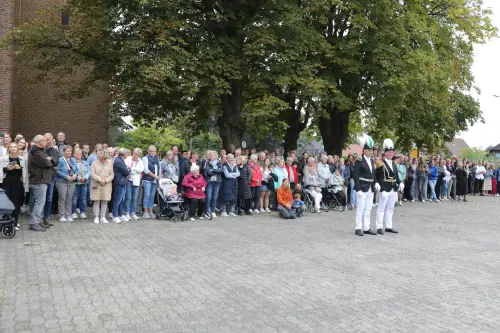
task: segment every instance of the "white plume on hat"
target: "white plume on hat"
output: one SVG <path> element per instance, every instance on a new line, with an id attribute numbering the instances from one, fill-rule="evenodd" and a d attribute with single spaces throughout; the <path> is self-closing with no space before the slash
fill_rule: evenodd
<path id="1" fill-rule="evenodd" d="M 369 135 L 365 134 L 363 135 L 358 137 L 358 144 L 364 149 L 365 147 L 372 148 L 373 148 L 374 144 L 374 142 L 372 138 Z"/>
<path id="2" fill-rule="evenodd" d="M 394 144 L 392 140 L 390 139 L 385 139 L 383 142 L 383 148 L 386 150 L 394 150 Z"/>

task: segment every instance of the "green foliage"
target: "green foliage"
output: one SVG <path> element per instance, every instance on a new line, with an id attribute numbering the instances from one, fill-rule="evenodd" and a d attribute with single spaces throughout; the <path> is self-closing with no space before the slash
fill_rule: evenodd
<path id="1" fill-rule="evenodd" d="M 482 150 L 478 148 L 465 148 L 461 150 L 459 157 L 462 158 L 466 158 L 471 161 L 474 161 L 485 160 L 488 154 L 488 151 Z"/>
<path id="2" fill-rule="evenodd" d="M 218 152 L 222 146 L 222 141 L 220 137 L 212 133 L 208 132 L 209 133 L 204 133 L 197 135 L 192 138 L 190 142 L 191 146 L 191 150 L 199 152 L 201 157 L 207 150 L 213 150 Z M 189 143 L 188 145 L 189 148 Z"/>
<path id="3" fill-rule="evenodd" d="M 168 151 L 171 147 L 171 145 L 180 145 L 184 142 L 179 137 L 177 131 L 169 127 L 159 125 L 157 121 L 151 124 L 141 123 L 136 124 L 137 127 L 133 130 L 122 133 L 118 141 L 118 145 L 121 147 L 125 147 L 129 149 L 133 149 L 137 147 L 142 149 L 144 153 L 145 153 L 150 145 L 155 145 L 159 154 L 163 155 L 164 152 Z"/>
<path id="4" fill-rule="evenodd" d="M 217 131 L 226 147 L 231 143 L 238 145 L 245 133 L 261 139 L 271 135 L 290 149 L 305 129 L 307 137 L 320 132 L 328 152 L 339 154 L 341 149 L 363 131 L 370 133 L 378 141 L 389 135 L 400 149 L 409 149 L 413 144 L 433 151 L 482 118 L 479 104 L 470 94 L 475 89 L 471 70 L 474 44 L 483 43 L 497 34 L 490 21 L 491 11 L 484 8 L 483 0 L 349 0 L 265 1 L 261 0 L 203 1 L 68 0 L 64 7 L 70 18 L 70 26 L 60 25 L 60 7 L 50 8 L 37 18 L 16 28 L 1 42 L 0 47 L 14 44 L 17 61 L 40 69 L 35 81 L 52 80 L 60 86 L 66 96 L 82 96 L 103 85 L 109 89 L 114 117 L 131 116 L 136 120 L 159 121 L 178 129 L 180 138 L 185 141 L 200 133 Z"/>

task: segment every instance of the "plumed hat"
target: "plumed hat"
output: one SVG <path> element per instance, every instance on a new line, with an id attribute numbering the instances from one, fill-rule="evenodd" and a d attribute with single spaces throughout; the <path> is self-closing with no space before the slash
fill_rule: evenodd
<path id="1" fill-rule="evenodd" d="M 358 142 L 361 147 L 363 147 L 363 149 L 373 149 L 374 145 L 374 141 L 373 140 L 370 136 L 365 134 L 366 135 L 363 135 L 358 138 Z"/>
<path id="2" fill-rule="evenodd" d="M 394 144 L 392 140 L 390 139 L 385 139 L 383 142 L 383 148 L 386 152 L 389 151 L 394 151 Z"/>

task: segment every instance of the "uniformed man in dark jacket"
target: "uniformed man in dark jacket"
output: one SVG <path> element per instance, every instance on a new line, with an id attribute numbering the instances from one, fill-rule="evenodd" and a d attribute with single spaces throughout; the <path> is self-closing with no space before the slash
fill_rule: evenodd
<path id="1" fill-rule="evenodd" d="M 381 187 L 376 183 L 375 174 L 375 165 L 372 159 L 373 148 L 374 144 L 373 140 L 370 136 L 366 135 L 359 139 L 360 146 L 363 147 L 363 154 L 355 161 L 353 178 L 354 180 L 354 188 L 356 192 L 356 229 L 355 234 L 362 237 L 364 234 L 375 235 L 377 234 L 370 229 L 370 220 L 373 203 L 374 192 L 378 191 Z"/>
<path id="2" fill-rule="evenodd" d="M 384 214 L 385 216 L 385 232 L 398 233 L 392 226 L 392 220 L 395 204 L 398 198 L 398 191 L 402 191 L 404 189 L 404 185 L 399 178 L 399 175 L 396 163 L 393 161 L 394 153 L 394 145 L 391 139 L 385 139 L 383 145 L 383 149 L 385 150 L 382 165 L 377 170 L 376 175 L 377 181 L 380 185 L 381 191 L 379 198 L 379 202 L 376 215 L 376 221 L 377 233 L 383 235 L 384 233 Z"/>
<path id="3" fill-rule="evenodd" d="M 47 154 L 46 150 L 47 140 L 43 135 L 37 135 L 33 140 L 34 144 L 33 148 L 30 150 L 28 160 L 29 181 L 30 193 L 33 198 L 34 202 L 32 213 L 32 218 L 30 222 L 30 230 L 37 231 L 45 231 L 50 227 L 42 222 L 47 189 L 52 182 L 57 164 L 57 160 Z"/>

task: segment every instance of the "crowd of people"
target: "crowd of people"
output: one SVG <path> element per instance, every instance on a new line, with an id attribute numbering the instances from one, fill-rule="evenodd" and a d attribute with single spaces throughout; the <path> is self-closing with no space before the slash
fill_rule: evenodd
<path id="1" fill-rule="evenodd" d="M 230 150 L 208 151 L 201 156 L 196 152 L 180 151 L 176 145 L 159 156 L 156 146 L 151 145 L 145 153 L 139 148 L 110 147 L 106 144 L 96 144 L 91 153 L 89 145 L 76 143 L 67 144 L 65 134 L 61 132 L 54 138 L 50 133 L 35 136 L 29 143 L 19 133 L 14 139 L 4 132 L 0 149 L 0 184 L 16 207 L 13 216 L 17 223 L 24 204 L 30 212 L 29 229 L 35 231 L 45 231 L 52 226 L 52 214 L 56 213 L 61 223 L 88 218 L 88 207 L 92 206 L 94 224 L 155 218 L 154 208 L 161 203 L 157 195 L 159 180 L 167 178 L 174 184 L 175 192 L 168 194 L 185 200 L 190 220 L 242 215 L 267 214 L 276 209 L 284 219 L 293 219 L 301 216 L 308 201 L 312 212 L 320 214 L 328 199 L 333 197 L 339 205 L 357 207 L 364 180 L 373 194 L 372 205 L 387 204 L 386 192 L 396 193 L 392 208 L 405 202 L 425 201 L 467 200 L 467 195 L 499 195 L 500 169 L 489 163 L 453 159 L 431 156 L 429 160 L 402 155 L 389 154 L 390 149 L 380 154 L 366 154 L 360 156 L 350 155 L 345 158 L 324 154 L 313 156 L 303 153 L 300 157 L 294 150 L 283 157 L 280 150 L 258 152 L 252 148 L 243 149 L 232 146 Z M 389 162 L 388 155 L 395 170 L 398 188 L 393 181 L 384 193 L 384 186 L 388 179 L 366 180 L 360 172 L 359 166 L 365 157 L 369 171 L 385 169 Z M 363 202 L 360 212 L 361 216 L 367 205 Z"/>

